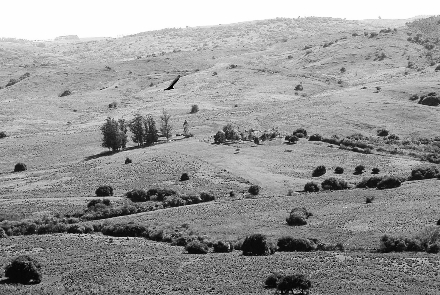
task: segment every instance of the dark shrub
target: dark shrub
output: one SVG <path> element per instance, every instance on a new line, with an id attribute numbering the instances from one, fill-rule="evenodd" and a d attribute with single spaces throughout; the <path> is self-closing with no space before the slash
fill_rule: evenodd
<path id="1" fill-rule="evenodd" d="M 181 198 L 177 196 L 174 196 L 169 199 L 166 200 L 166 204 L 163 205 L 166 207 L 175 207 L 184 206 L 186 205 L 186 201 L 185 201 Z"/>
<path id="2" fill-rule="evenodd" d="M 440 225 L 440 218 L 437 222 L 437 225 Z"/>
<path id="3" fill-rule="evenodd" d="M 440 65 L 438 65 L 435 69 L 435 71 L 440 71 Z"/>
<path id="4" fill-rule="evenodd" d="M 127 157 L 125 160 L 125 164 L 131 164 L 132 162 L 132 160 L 131 159 Z"/>
<path id="5" fill-rule="evenodd" d="M 77 234 L 81 234 L 85 232 L 85 227 L 83 225 L 77 224 L 73 224 L 69 226 L 67 230 L 68 233 Z"/>
<path id="6" fill-rule="evenodd" d="M 299 84 L 295 87 L 295 91 L 303 91 L 303 86 L 300 84 Z"/>
<path id="7" fill-rule="evenodd" d="M 300 128 L 296 129 L 293 133 L 293 135 L 294 135 L 298 137 L 303 138 L 307 137 L 307 133 L 306 129 L 302 128 Z"/>
<path id="8" fill-rule="evenodd" d="M 14 168 L 14 172 L 20 172 L 25 171 L 27 170 L 27 166 L 23 163 L 17 163 Z"/>
<path id="9" fill-rule="evenodd" d="M 166 197 L 170 196 L 177 195 L 177 192 L 173 190 L 169 189 L 160 189 L 152 188 L 154 189 L 149 189 L 147 192 L 147 194 L 150 198 L 150 200 L 152 196 L 156 196 L 156 199 L 159 201 L 163 201 Z"/>
<path id="10" fill-rule="evenodd" d="M 248 191 L 251 195 L 255 195 L 254 196 L 259 194 L 260 190 L 260 186 L 256 185 L 253 185 L 249 187 Z"/>
<path id="11" fill-rule="evenodd" d="M 300 139 L 297 136 L 293 135 L 287 135 L 285 138 L 285 140 L 292 144 L 294 144 Z"/>
<path id="12" fill-rule="evenodd" d="M 274 288 L 276 288 L 278 283 L 283 276 L 281 274 L 277 273 L 273 273 L 267 277 L 265 281 L 265 287 L 269 289 Z"/>
<path id="13" fill-rule="evenodd" d="M 406 249 L 405 249 L 406 251 L 417 252 L 421 252 L 425 251 L 425 248 L 421 240 L 414 238 L 407 238 L 406 240 L 405 238 Z"/>
<path id="14" fill-rule="evenodd" d="M 281 278 L 277 286 L 277 290 L 282 294 L 287 294 L 290 292 L 294 294 L 299 294 L 293 291 L 298 289 L 301 293 L 300 294 L 309 294 L 308 290 L 311 288 L 311 282 L 302 275 L 288 275 L 290 276 L 285 276 Z"/>
<path id="15" fill-rule="evenodd" d="M 103 186 L 98 187 L 98 188 L 95 192 L 96 196 L 100 197 L 109 196 L 113 196 L 113 188 L 111 186 L 105 185 Z"/>
<path id="16" fill-rule="evenodd" d="M 191 241 L 185 248 L 185 250 L 190 254 L 207 254 L 209 250 L 208 246 L 204 243 L 199 241 Z"/>
<path id="17" fill-rule="evenodd" d="M 318 134 L 314 134 L 309 137 L 309 141 L 320 141 L 322 140 L 322 136 Z"/>
<path id="18" fill-rule="evenodd" d="M 304 189 L 305 192 L 317 192 L 319 191 L 319 187 L 317 183 L 313 182 L 309 182 L 305 184 Z"/>
<path id="19" fill-rule="evenodd" d="M 181 196 L 181 197 L 188 205 L 201 203 L 202 201 L 201 197 L 196 195 L 191 195 L 187 196 Z"/>
<path id="20" fill-rule="evenodd" d="M 377 188 L 380 189 L 385 189 L 396 188 L 401 186 L 401 179 L 400 181 L 397 177 L 391 176 L 386 176 L 378 183 Z"/>
<path id="21" fill-rule="evenodd" d="M 217 144 L 225 143 L 226 139 L 225 132 L 221 131 L 218 131 L 214 136 L 214 142 Z"/>
<path id="22" fill-rule="evenodd" d="M 0 139 L 7 137 L 7 136 L 6 132 L 2 131 L 0 133 Z"/>
<path id="23" fill-rule="evenodd" d="M 377 129 L 377 134 L 378 136 L 382 136 L 384 137 L 389 135 L 389 131 L 385 129 L 379 129 L 378 131 Z"/>
<path id="24" fill-rule="evenodd" d="M 203 192 L 200 194 L 200 198 L 202 202 L 206 202 L 213 201 L 217 198 L 213 195 L 205 192 Z"/>
<path id="25" fill-rule="evenodd" d="M 188 173 L 183 173 L 180 178 L 180 181 L 185 181 L 189 180 L 189 176 Z"/>
<path id="26" fill-rule="evenodd" d="M 195 104 L 191 106 L 191 108 L 190 113 L 193 114 L 198 112 L 199 110 L 199 108 L 197 104 Z"/>
<path id="27" fill-rule="evenodd" d="M 343 174 L 344 173 L 344 169 L 341 167 L 336 167 L 334 171 L 335 174 Z"/>
<path id="28" fill-rule="evenodd" d="M 361 182 L 356 185 L 357 188 L 376 188 L 378 185 L 383 179 L 383 177 L 371 177 L 369 178 L 364 178 Z"/>
<path id="29" fill-rule="evenodd" d="M 299 226 L 306 225 L 307 223 L 306 218 L 303 217 L 303 216 L 296 214 L 290 214 L 288 218 L 286 218 L 286 221 L 288 225 L 293 226 Z"/>
<path id="30" fill-rule="evenodd" d="M 243 250 L 243 255 L 248 256 L 260 256 L 273 254 L 275 249 L 274 248 L 267 240 L 266 236 L 265 236 L 261 234 L 253 234 L 255 235 L 248 236 L 244 241 L 241 247 L 242 252 Z"/>
<path id="31" fill-rule="evenodd" d="M 359 165 L 355 167 L 355 171 L 354 174 L 362 174 L 364 172 L 365 168 L 365 166 L 361 165 Z"/>
<path id="32" fill-rule="evenodd" d="M 89 209 L 93 207 L 96 207 L 96 205 L 101 204 L 104 206 L 111 206 L 111 201 L 108 199 L 92 199 L 92 200 L 88 202 L 87 207 Z"/>
<path id="33" fill-rule="evenodd" d="M 399 237 L 394 237 L 386 235 L 385 235 L 381 237 L 380 243 L 380 248 L 381 252 L 386 252 L 384 253 L 391 252 L 401 252 L 406 250 L 407 246 L 407 245 L 404 239 Z"/>
<path id="34" fill-rule="evenodd" d="M 395 141 L 400 139 L 399 136 L 398 136 L 394 134 L 390 134 L 387 138 L 389 141 Z"/>
<path id="35" fill-rule="evenodd" d="M 101 230 L 101 232 L 105 235 L 119 237 L 140 237 L 145 236 L 148 232 L 148 228 L 145 227 L 145 226 L 133 223 L 121 223 L 123 224 L 118 224 L 103 226 Z"/>
<path id="36" fill-rule="evenodd" d="M 227 242 L 219 241 L 213 245 L 214 252 L 219 253 L 226 253 L 231 252 L 233 251 L 233 247 L 231 243 Z"/>
<path id="37" fill-rule="evenodd" d="M 238 131 L 237 131 L 231 123 L 229 123 L 223 127 L 223 131 L 227 140 L 239 140 L 240 138 Z"/>
<path id="38" fill-rule="evenodd" d="M 299 251 L 304 252 L 308 252 L 316 250 L 317 246 L 313 241 L 308 239 L 302 238 L 295 238 L 287 236 L 283 237 L 278 240 L 278 250 L 281 251 L 288 252 Z"/>
<path id="39" fill-rule="evenodd" d="M 326 172 L 326 167 L 322 165 L 321 165 L 317 167 L 316 167 L 313 172 L 312 175 L 314 177 L 318 177 L 324 175 Z"/>
<path id="40" fill-rule="evenodd" d="M 431 179 L 437 177 L 439 174 L 439 172 L 437 168 L 435 167 L 426 167 L 422 168 L 417 168 L 412 170 L 411 175 L 411 180 L 416 180 Z"/>
<path id="41" fill-rule="evenodd" d="M 368 204 L 372 203 L 375 198 L 376 197 L 372 196 L 370 197 L 366 197 L 366 204 Z"/>
<path id="42" fill-rule="evenodd" d="M 428 246 L 426 250 L 427 253 L 433 253 L 435 254 L 440 252 L 440 245 L 438 243 L 434 243 L 429 245 Z"/>
<path id="43" fill-rule="evenodd" d="M 379 174 L 380 170 L 379 168 L 373 168 L 372 170 L 372 174 Z"/>
<path id="44" fill-rule="evenodd" d="M 341 190 L 348 189 L 348 185 L 346 181 L 340 179 L 332 178 L 334 177 L 324 180 L 321 184 L 321 186 L 323 190 Z"/>
<path id="45" fill-rule="evenodd" d="M 150 200 L 150 196 L 144 190 L 138 189 L 134 189 L 126 193 L 126 197 L 132 201 L 133 202 L 143 202 L 148 201 Z"/>
<path id="46" fill-rule="evenodd" d="M 9 263 L 5 268 L 5 276 L 9 278 L 9 280 L 14 282 L 26 284 L 31 283 L 40 283 L 42 279 L 41 266 L 39 262 L 28 256 L 24 255 L 16 258 Z"/>

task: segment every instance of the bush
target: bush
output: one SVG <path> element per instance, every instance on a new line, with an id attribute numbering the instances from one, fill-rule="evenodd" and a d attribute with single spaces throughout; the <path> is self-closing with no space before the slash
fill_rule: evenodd
<path id="1" fill-rule="evenodd" d="M 375 198 L 376 197 L 372 196 L 370 197 L 366 197 L 366 204 L 368 204 L 372 203 Z"/>
<path id="2" fill-rule="evenodd" d="M 42 279 L 41 266 L 39 262 L 28 256 L 24 255 L 16 258 L 9 263 L 5 268 L 5 276 L 9 278 L 10 281 L 24 284 L 33 283 L 40 283 Z"/>
<path id="3" fill-rule="evenodd" d="M 127 157 L 125 160 L 125 164 L 131 164 L 132 162 L 132 160 L 131 159 Z"/>
<path id="4" fill-rule="evenodd" d="M 2 131 L 0 133 L 0 139 L 7 137 L 7 136 L 6 132 Z"/>
<path id="5" fill-rule="evenodd" d="M 144 190 L 138 189 L 134 189 L 126 193 L 126 197 L 132 201 L 133 202 L 143 202 L 148 201 L 150 200 L 150 196 Z"/>
<path id="6" fill-rule="evenodd" d="M 302 275 L 288 275 L 290 276 L 285 276 L 281 278 L 277 286 L 277 290 L 282 294 L 287 294 L 290 292 L 294 294 L 296 294 L 297 293 L 293 291 L 295 290 L 299 290 L 301 295 L 302 294 L 306 294 L 310 293 L 308 291 L 311 287 L 311 282 Z"/>
<path id="7" fill-rule="evenodd" d="M 261 234 L 256 234 L 246 237 L 246 238 L 241 246 L 241 250 L 243 251 L 243 255 L 248 256 L 264 256 L 273 254 L 275 251 L 274 247 L 270 244 L 265 236 Z"/>
<path id="8" fill-rule="evenodd" d="M 185 201 L 188 205 L 201 203 L 202 201 L 202 200 L 200 196 L 192 195 L 188 195 L 190 196 L 181 196 L 181 199 Z"/>
<path id="9" fill-rule="evenodd" d="M 148 230 L 145 226 L 133 223 L 123 223 L 119 224 L 116 224 L 104 226 L 102 227 L 101 232 L 105 235 L 119 237 L 142 237 L 148 235 Z"/>
<path id="10" fill-rule="evenodd" d="M 197 104 L 195 104 L 191 106 L 191 108 L 190 113 L 193 114 L 198 112 L 199 110 L 199 108 Z"/>
<path id="11" fill-rule="evenodd" d="M 440 71 L 440 65 L 438 65 L 435 69 L 435 71 Z"/>
<path id="12" fill-rule="evenodd" d="M 180 178 L 180 181 L 185 181 L 189 180 L 189 176 L 188 173 L 183 173 Z"/>
<path id="13" fill-rule="evenodd" d="M 383 180 L 383 177 L 379 177 L 375 176 L 377 177 L 364 178 L 361 182 L 356 185 L 357 188 L 377 188 L 378 184 Z"/>
<path id="14" fill-rule="evenodd" d="M 98 187 L 95 192 L 96 196 L 100 197 L 109 196 L 113 196 L 113 188 L 111 186 L 105 185 L 103 186 Z"/>
<path id="15" fill-rule="evenodd" d="M 294 144 L 300 139 L 297 136 L 293 135 L 287 135 L 285 138 L 285 140 L 289 142 L 290 143 Z"/>
<path id="16" fill-rule="evenodd" d="M 318 134 L 314 134 L 309 137 L 309 141 L 320 141 L 322 140 L 322 136 Z"/>
<path id="17" fill-rule="evenodd" d="M 222 131 L 218 131 L 214 136 L 214 142 L 217 144 L 225 143 L 226 139 L 225 133 Z"/>
<path id="18" fill-rule="evenodd" d="M 17 163 L 14 168 L 14 172 L 19 172 L 26 171 L 27 169 L 27 168 L 26 164 L 22 163 Z"/>
<path id="19" fill-rule="evenodd" d="M 344 173 L 344 169 L 341 167 L 336 167 L 334 171 L 335 174 L 343 174 Z"/>
<path id="20" fill-rule="evenodd" d="M 233 251 L 233 247 L 231 243 L 227 242 L 219 241 L 213 245 L 214 252 L 219 253 L 226 253 L 231 252 Z"/>
<path id="21" fill-rule="evenodd" d="M 299 85 L 296 85 L 295 90 L 296 91 L 303 91 L 303 86 L 301 84 L 297 84 Z"/>
<path id="22" fill-rule="evenodd" d="M 317 192 L 319 191 L 319 187 L 317 183 L 313 182 L 309 182 L 305 184 L 304 189 L 305 192 Z"/>
<path id="23" fill-rule="evenodd" d="M 166 197 L 170 196 L 177 195 L 177 192 L 173 190 L 169 189 L 160 189 L 152 188 L 154 189 L 149 189 L 147 192 L 147 194 L 150 198 L 150 200 L 152 196 L 156 196 L 156 200 L 159 201 L 163 201 Z"/>
<path id="24" fill-rule="evenodd" d="M 191 241 L 185 248 L 185 250 L 190 254 L 207 254 L 209 250 L 208 246 L 204 243 L 199 241 Z"/>
<path id="25" fill-rule="evenodd" d="M 307 252 L 314 251 L 317 249 L 317 245 L 311 240 L 303 238 L 295 238 L 288 236 L 286 236 L 279 239 L 277 244 L 278 248 L 279 251 L 286 252 L 292 252 L 296 251 Z"/>
<path id="26" fill-rule="evenodd" d="M 223 127 L 223 131 L 227 140 L 239 140 L 240 138 L 240 136 L 238 132 L 231 123 L 229 123 Z"/>
<path id="27" fill-rule="evenodd" d="M 385 129 L 378 129 L 377 131 L 377 135 L 383 137 L 387 136 L 389 135 L 389 131 Z"/>
<path id="28" fill-rule="evenodd" d="M 357 174 L 362 174 L 364 172 L 365 168 L 365 166 L 361 165 L 359 165 L 355 167 L 355 171 L 354 174 L 359 175 Z"/>
<path id="29" fill-rule="evenodd" d="M 213 195 L 205 192 L 203 192 L 200 194 L 200 198 L 202 202 L 206 202 L 213 201 L 217 198 Z"/>
<path id="30" fill-rule="evenodd" d="M 177 196 L 174 196 L 169 199 L 169 200 L 167 199 L 164 203 L 164 207 L 175 207 L 184 206 L 186 205 L 186 201 L 181 198 Z"/>
<path id="31" fill-rule="evenodd" d="M 437 178 L 435 177 L 439 176 L 439 172 L 437 168 L 433 166 L 431 167 L 420 167 L 412 170 L 411 175 L 411 180 L 419 180 Z"/>
<path id="32" fill-rule="evenodd" d="M 396 177 L 392 176 L 386 176 L 378 183 L 377 188 L 380 189 L 385 189 L 396 188 L 401 186 L 401 180 Z"/>
<path id="33" fill-rule="evenodd" d="M 372 170 L 372 174 L 379 174 L 380 173 L 380 169 L 378 168 L 373 168 Z"/>
<path id="34" fill-rule="evenodd" d="M 305 138 L 307 137 L 307 133 L 306 129 L 302 128 L 300 128 L 296 129 L 293 133 L 293 135 L 298 137 L 301 138 Z"/>
<path id="35" fill-rule="evenodd" d="M 431 244 L 427 247 L 426 252 L 428 253 L 432 253 L 436 254 L 440 252 L 440 245 L 438 243 L 435 243 Z"/>
<path id="36" fill-rule="evenodd" d="M 272 288 L 276 288 L 280 280 L 283 276 L 281 274 L 277 273 L 273 273 L 267 277 L 265 281 L 265 287 L 269 289 Z"/>
<path id="37" fill-rule="evenodd" d="M 248 190 L 248 191 L 251 195 L 255 195 L 254 196 L 259 194 L 260 190 L 260 186 L 256 185 L 251 185 Z"/>
<path id="38" fill-rule="evenodd" d="M 317 167 L 316 167 L 313 172 L 312 175 L 314 177 L 318 177 L 324 175 L 326 172 L 326 167 L 322 165 L 321 165 Z"/>
<path id="39" fill-rule="evenodd" d="M 348 189 L 348 185 L 346 181 L 340 179 L 332 178 L 334 177 L 324 180 L 321 184 L 321 186 L 323 190 L 341 190 Z"/>
<path id="40" fill-rule="evenodd" d="M 68 227 L 67 232 L 73 234 L 82 234 L 86 231 L 84 226 L 79 224 L 73 224 Z"/>
<path id="41" fill-rule="evenodd" d="M 303 217 L 303 216 L 296 214 L 290 214 L 288 218 L 286 218 L 286 221 L 289 226 L 299 226 L 306 225 L 307 223 L 306 218 Z"/>

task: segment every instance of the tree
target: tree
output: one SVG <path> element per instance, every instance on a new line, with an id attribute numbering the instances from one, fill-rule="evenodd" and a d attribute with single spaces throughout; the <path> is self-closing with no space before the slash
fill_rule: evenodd
<path id="1" fill-rule="evenodd" d="M 115 119 L 108 117 L 105 122 L 101 127 L 101 131 L 103 135 L 102 146 L 110 149 L 113 151 L 118 151 L 122 148 L 126 148 L 127 138 L 127 134 L 126 136 L 127 129 L 125 121 L 121 119 L 117 121 Z"/>
<path id="2" fill-rule="evenodd" d="M 158 141 L 158 132 L 156 126 L 156 124 L 152 116 L 151 115 L 147 115 L 145 121 L 144 120 L 145 136 L 145 143 L 146 145 L 150 145 Z"/>
<path id="3" fill-rule="evenodd" d="M 132 133 L 133 133 L 132 138 L 133 142 L 137 143 L 138 145 L 139 146 L 144 144 L 146 136 L 145 127 L 146 122 L 145 118 L 141 115 L 140 114 L 136 114 L 134 118 L 129 124 L 129 128 Z"/>
<path id="4" fill-rule="evenodd" d="M 162 133 L 162 135 L 166 137 L 168 141 L 171 138 L 172 134 L 171 135 L 172 130 L 172 126 L 170 123 L 171 116 L 164 108 L 161 117 L 161 127 L 160 129 Z"/>

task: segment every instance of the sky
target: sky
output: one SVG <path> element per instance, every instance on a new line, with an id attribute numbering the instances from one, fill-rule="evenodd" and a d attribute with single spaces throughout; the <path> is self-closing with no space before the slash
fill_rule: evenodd
<path id="1" fill-rule="evenodd" d="M 380 0 L 301 0 L 272 0 L 268 1 L 248 0 L 128 0 L 121 1 L 106 0 L 0 0 L 0 37 L 10 37 L 34 40 L 44 40 L 66 35 L 77 35 L 81 38 L 94 37 L 114 37 L 165 28 L 172 28 L 202 26 L 224 24 L 281 17 L 293 18 L 310 16 L 355 19 L 377 19 L 380 15 L 381 19 L 404 19 L 420 15 L 440 15 L 440 0 L 419 0 L 415 1 L 405 0 L 396 1 Z"/>

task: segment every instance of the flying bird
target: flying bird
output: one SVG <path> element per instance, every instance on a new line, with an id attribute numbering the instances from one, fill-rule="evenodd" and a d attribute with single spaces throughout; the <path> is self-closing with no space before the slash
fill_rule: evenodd
<path id="1" fill-rule="evenodd" d="M 174 89 L 174 85 L 177 83 L 181 76 L 179 74 L 171 83 L 166 89 L 164 89 L 165 91 L 168 90 Z"/>

